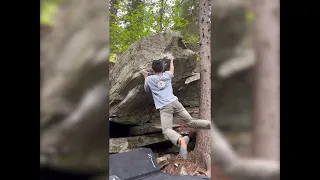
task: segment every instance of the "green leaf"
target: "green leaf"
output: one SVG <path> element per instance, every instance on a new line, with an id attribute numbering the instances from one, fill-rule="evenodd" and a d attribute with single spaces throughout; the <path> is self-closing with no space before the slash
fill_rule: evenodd
<path id="1" fill-rule="evenodd" d="M 117 63 L 116 62 L 115 60 L 117 55 L 115 53 L 111 53 L 109 59 L 110 63 L 111 62 Z"/>
<path id="2" fill-rule="evenodd" d="M 118 2 L 115 6 L 123 12 L 120 15 L 114 16 L 114 22 L 111 23 L 110 28 L 110 45 L 111 53 L 121 53 L 128 49 L 132 43 L 146 36 L 149 36 L 162 31 L 160 28 L 160 14 L 159 10 L 161 7 L 161 0 L 155 6 L 151 6 L 146 3 L 142 3 L 136 8 L 132 10 L 131 4 L 126 1 L 122 0 L 118 0 Z M 181 16 L 183 9 L 179 4 L 180 4 L 178 0 L 171 0 L 171 2 L 175 2 L 175 4 L 169 3 L 167 1 L 163 1 L 164 5 L 164 11 L 170 14 L 164 14 L 161 22 L 163 29 L 169 29 L 173 31 L 178 31 L 189 25 L 189 21 Z M 187 41 L 197 41 L 197 38 L 193 37 L 194 38 L 187 38 Z"/>
<path id="3" fill-rule="evenodd" d="M 247 11 L 245 15 L 247 20 L 250 22 L 253 22 L 255 18 L 254 13 L 250 11 Z"/>
<path id="4" fill-rule="evenodd" d="M 41 4 L 40 11 L 40 24 L 52 27 L 55 25 L 55 20 L 58 10 L 58 4 L 56 2 L 52 1 L 45 1 Z"/>

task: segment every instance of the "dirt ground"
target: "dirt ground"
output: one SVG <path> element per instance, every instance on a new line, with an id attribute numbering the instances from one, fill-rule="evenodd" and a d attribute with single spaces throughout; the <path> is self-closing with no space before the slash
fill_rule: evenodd
<path id="1" fill-rule="evenodd" d="M 188 154 L 188 158 L 186 160 L 180 159 L 182 158 L 178 155 L 174 155 L 170 156 L 167 160 L 164 160 L 161 162 L 159 164 L 163 172 L 166 173 L 176 175 L 181 175 L 202 176 L 206 176 L 206 173 L 205 175 L 206 170 L 198 165 L 195 161 L 193 157 L 193 153 L 191 150 Z M 211 170 L 211 179 L 214 180 L 230 180 L 230 179 L 223 175 L 217 166 L 213 166 Z M 189 128 L 182 122 L 180 123 L 181 127 L 176 130 L 182 134 L 187 134 L 191 137 L 196 136 L 196 132 L 193 128 Z"/>
<path id="2" fill-rule="evenodd" d="M 166 173 L 176 175 L 181 175 L 202 176 L 206 176 L 205 171 L 206 173 L 206 170 L 198 165 L 193 159 L 193 152 L 189 152 L 188 157 L 186 160 L 181 159 L 180 155 L 174 156 L 173 156 L 164 161 L 160 162 L 159 164 L 163 172 Z M 218 180 L 229 180 L 229 179 L 221 174 L 220 170 L 216 167 L 212 167 L 212 172 L 211 179 Z"/>
<path id="3" fill-rule="evenodd" d="M 166 173 L 176 175 L 182 175 L 201 176 L 205 176 L 206 169 L 200 167 L 194 160 L 192 151 L 189 151 L 187 160 L 183 160 L 179 155 L 171 155 L 165 160 L 159 163 L 160 166 L 163 172 Z M 240 133 L 227 133 L 223 134 L 229 139 L 229 141 L 233 144 L 237 145 L 239 147 L 234 147 L 239 154 L 243 156 L 248 156 L 248 150 L 250 146 L 250 133 L 244 132 Z M 223 175 L 221 171 L 218 167 L 213 165 L 211 168 L 211 180 L 229 180 L 231 179 Z M 183 122 L 179 124 L 182 126 L 176 130 L 182 134 L 187 134 L 191 137 L 196 136 L 196 132 L 193 128 L 188 128 Z"/>
<path id="4" fill-rule="evenodd" d="M 166 173 L 176 175 L 181 175 L 181 172 L 183 176 L 184 175 L 204 175 L 205 169 L 200 168 L 192 159 L 190 155 L 191 155 L 192 152 L 188 154 L 188 156 L 187 160 L 185 160 L 181 159 L 180 155 L 175 156 L 168 159 L 167 161 L 163 162 L 160 163 L 160 166 L 164 173 Z M 180 170 L 183 168 L 185 168 L 187 174 L 185 174 Z"/>

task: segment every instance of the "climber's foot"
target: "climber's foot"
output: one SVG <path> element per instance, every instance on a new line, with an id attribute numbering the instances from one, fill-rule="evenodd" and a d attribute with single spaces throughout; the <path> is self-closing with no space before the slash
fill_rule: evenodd
<path id="1" fill-rule="evenodd" d="M 188 136 L 183 136 L 185 137 L 181 137 L 179 140 L 179 144 L 178 145 L 180 148 L 180 155 L 184 160 L 187 159 L 187 152 L 188 154 L 187 149 L 187 144 L 189 143 L 190 139 Z"/>

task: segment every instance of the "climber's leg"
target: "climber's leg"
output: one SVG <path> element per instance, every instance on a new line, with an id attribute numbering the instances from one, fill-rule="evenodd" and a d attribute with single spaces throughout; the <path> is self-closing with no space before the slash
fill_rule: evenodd
<path id="1" fill-rule="evenodd" d="M 172 103 L 171 103 L 161 108 L 160 113 L 161 122 L 162 130 L 163 133 L 165 138 L 169 140 L 175 145 L 179 146 L 180 148 L 180 154 L 183 159 L 186 159 L 187 157 L 187 145 L 189 141 L 189 137 L 187 136 L 183 137 L 178 133 L 172 129 L 173 121 L 173 115 L 174 111 L 173 108 Z"/>
<path id="2" fill-rule="evenodd" d="M 210 129 L 210 125 L 211 121 L 207 120 L 197 119 L 193 118 L 183 106 L 178 100 L 177 100 L 172 103 L 173 105 L 174 110 L 177 116 L 178 117 L 184 121 L 185 121 L 187 125 L 193 128 L 200 129 Z"/>

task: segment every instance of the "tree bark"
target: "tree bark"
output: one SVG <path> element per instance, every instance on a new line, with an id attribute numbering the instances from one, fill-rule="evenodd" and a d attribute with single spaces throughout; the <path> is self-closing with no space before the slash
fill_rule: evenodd
<path id="1" fill-rule="evenodd" d="M 257 157 L 261 157 L 269 159 L 279 160 L 280 122 L 280 75 L 279 54 L 280 50 L 279 41 L 280 32 L 279 23 L 279 15 L 280 9 L 279 0 L 261 0 L 259 1 L 254 1 L 255 12 L 256 16 L 255 21 L 255 47 L 257 58 L 256 69 L 254 117 L 253 121 L 253 155 Z"/>
<path id="2" fill-rule="evenodd" d="M 160 11 L 159 15 L 160 13 L 160 17 L 159 24 L 160 32 L 162 32 L 163 28 L 163 21 L 164 7 L 164 0 L 160 0 L 161 6 L 160 10 L 158 11 Z"/>
<path id="3" fill-rule="evenodd" d="M 116 0 L 110 0 L 110 5 L 109 10 L 110 8 L 109 12 L 114 15 L 117 16 L 117 11 L 118 9 L 113 6 L 119 2 Z M 110 16 L 109 24 L 110 24 L 114 21 L 114 17 Z"/>
<path id="4" fill-rule="evenodd" d="M 211 46 L 210 48 L 211 43 L 210 20 L 209 16 L 210 8 L 210 0 L 200 0 L 199 5 L 200 9 L 199 16 L 199 24 L 200 30 L 199 28 L 200 36 L 200 75 L 200 101 L 199 114 L 201 119 L 211 120 Z M 199 130 L 197 134 L 195 149 L 196 160 L 205 166 L 209 174 L 211 174 L 211 170 L 210 166 L 211 162 L 210 151 L 210 131 L 204 130 Z"/>

